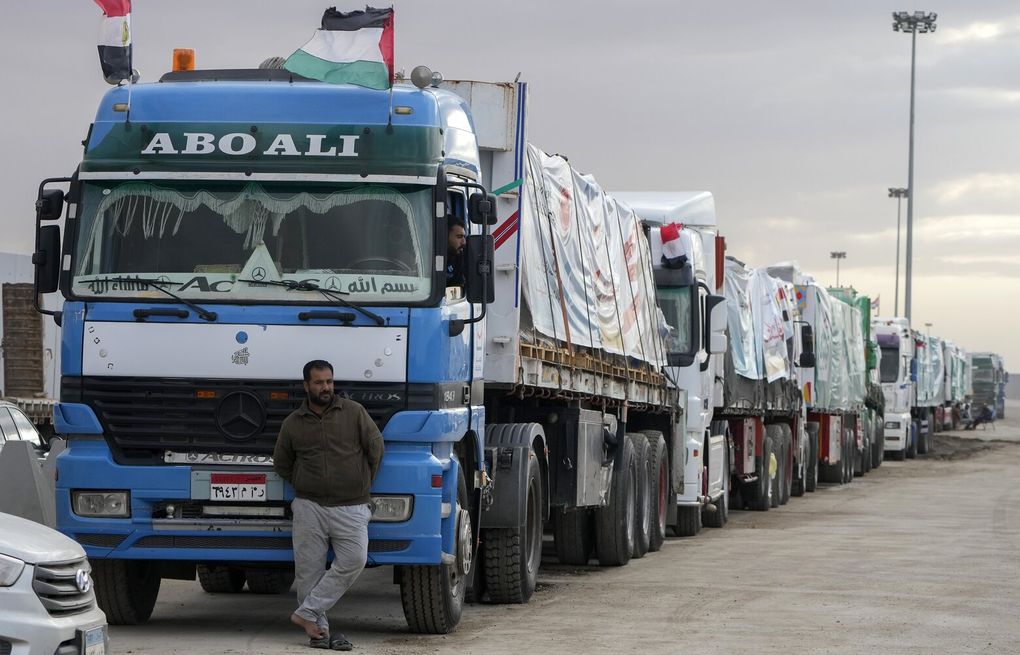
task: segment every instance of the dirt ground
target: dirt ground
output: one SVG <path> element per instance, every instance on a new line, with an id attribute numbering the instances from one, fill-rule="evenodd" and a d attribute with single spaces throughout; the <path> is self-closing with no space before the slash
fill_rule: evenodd
<path id="1" fill-rule="evenodd" d="M 417 653 L 737 653 L 1020 653 L 1020 402 L 1009 403 L 1005 419 L 982 431 L 937 434 L 934 454 L 905 462 L 889 462 L 847 486 L 829 486 L 767 513 L 733 512 L 728 526 L 686 539 L 669 538 L 663 549 L 619 569 L 559 567 L 552 558 L 544 561 L 538 590 L 528 606 L 467 605 L 459 631 L 449 636 L 408 635 L 389 569 L 368 570 L 330 617 L 356 645 L 355 652 L 394 654 Z M 203 594 L 197 582 L 165 581 L 151 622 L 139 627 L 111 627 L 111 649 L 117 653 L 309 653 L 299 632 L 286 620 L 294 605 L 294 593 L 277 596 Z"/>

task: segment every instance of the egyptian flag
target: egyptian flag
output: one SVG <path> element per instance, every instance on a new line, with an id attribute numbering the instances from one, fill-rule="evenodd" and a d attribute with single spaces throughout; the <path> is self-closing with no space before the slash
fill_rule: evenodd
<path id="1" fill-rule="evenodd" d="M 394 71 L 393 21 L 394 13 L 392 8 L 379 9 L 368 7 L 363 11 L 338 12 L 335 7 L 326 10 L 322 18 L 321 28 L 315 32 L 311 40 L 290 56 L 283 65 L 285 69 L 304 77 L 334 84 L 351 84 L 376 89 L 386 89 L 392 87 Z"/>
<path id="2" fill-rule="evenodd" d="M 112 85 L 131 77 L 132 68 L 131 63 L 132 54 L 130 24 L 130 16 L 131 4 L 130 0 L 94 0 L 103 9 L 104 17 L 101 24 L 98 49 L 104 77 Z"/>
<path id="3" fill-rule="evenodd" d="M 674 269 L 683 268 L 687 261 L 687 257 L 680 236 L 681 224 L 672 223 L 661 226 L 660 233 L 662 247 L 662 264 L 665 268 Z"/>

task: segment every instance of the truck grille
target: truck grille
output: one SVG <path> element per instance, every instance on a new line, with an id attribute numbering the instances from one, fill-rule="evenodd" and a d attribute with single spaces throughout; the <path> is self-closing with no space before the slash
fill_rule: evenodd
<path id="1" fill-rule="evenodd" d="M 80 613 L 91 609 L 95 604 L 95 595 L 92 587 L 91 568 L 86 558 L 82 558 L 68 562 L 35 565 L 33 588 L 43 605 L 51 615 L 60 616 Z M 85 591 L 81 591 L 80 584 L 85 587 Z"/>
<path id="2" fill-rule="evenodd" d="M 64 378 L 61 398 L 66 402 L 83 402 L 94 409 L 112 446 L 121 453 L 137 458 L 161 456 L 165 449 L 191 449 L 201 451 L 227 451 L 235 453 L 272 453 L 282 421 L 300 405 L 305 396 L 301 381 L 188 380 L 151 378 L 103 377 Z M 362 403 L 381 430 L 393 414 L 407 406 L 407 385 L 403 383 L 359 383 L 337 387 L 337 392 Z M 224 423 L 220 408 L 226 397 L 239 393 L 243 395 L 248 406 L 261 421 L 250 427 L 251 434 L 239 436 L 231 433 L 232 426 Z M 197 397 L 198 390 L 214 397 Z"/>

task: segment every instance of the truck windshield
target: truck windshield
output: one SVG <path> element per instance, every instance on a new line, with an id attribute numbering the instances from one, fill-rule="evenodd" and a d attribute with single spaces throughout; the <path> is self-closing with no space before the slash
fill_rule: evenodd
<path id="1" fill-rule="evenodd" d="M 893 383 L 899 381 L 900 365 L 899 347 L 881 346 L 880 376 L 881 383 Z"/>
<path id="2" fill-rule="evenodd" d="M 79 297 L 164 297 L 144 283 L 133 284 L 125 278 L 159 279 L 181 297 L 228 302 L 239 300 L 333 302 L 314 290 L 270 283 L 274 281 L 303 282 L 348 295 L 352 302 L 400 303 L 426 300 L 431 294 L 433 259 L 433 190 L 429 187 L 365 185 L 309 191 L 258 183 L 196 186 L 132 182 L 108 185 L 86 184 L 77 239 L 72 292 Z"/>
<path id="3" fill-rule="evenodd" d="M 668 288 L 660 287 L 657 292 L 659 305 L 665 321 L 660 321 L 660 329 L 669 353 L 689 353 L 692 349 L 691 337 L 692 329 L 691 295 L 693 287 L 686 287 Z"/>

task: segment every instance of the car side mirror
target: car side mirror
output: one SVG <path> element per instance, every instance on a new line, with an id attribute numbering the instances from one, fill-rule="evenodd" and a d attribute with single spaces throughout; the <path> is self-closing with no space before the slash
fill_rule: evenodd
<path id="1" fill-rule="evenodd" d="M 708 349 L 710 354 L 722 354 L 726 352 L 728 345 L 728 340 L 724 331 L 727 324 L 726 297 L 717 295 L 708 295 L 705 301 L 708 320 L 706 326 L 708 337 Z"/>
<path id="2" fill-rule="evenodd" d="M 497 221 L 496 210 L 496 200 L 494 195 L 477 192 L 470 195 L 469 200 L 469 219 L 473 224 L 482 225 L 495 225 Z"/>

